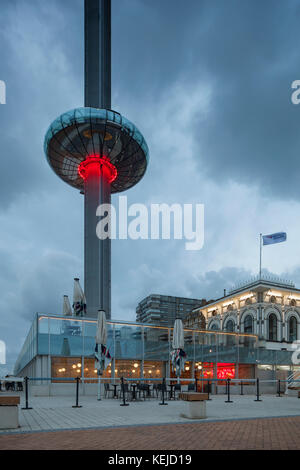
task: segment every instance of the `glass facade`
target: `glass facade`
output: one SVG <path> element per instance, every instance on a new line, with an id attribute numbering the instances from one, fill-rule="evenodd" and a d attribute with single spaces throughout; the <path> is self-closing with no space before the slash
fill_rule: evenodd
<path id="1" fill-rule="evenodd" d="M 94 359 L 95 340 L 97 323 L 97 319 L 55 316 L 37 314 L 14 367 L 16 375 L 37 356 L 51 356 L 51 377 L 71 377 L 80 375 L 89 378 L 95 378 Z M 192 377 L 205 371 L 208 378 L 212 373 L 216 375 L 213 364 L 217 364 L 222 376 L 226 373 L 236 375 L 236 364 L 242 364 L 254 365 L 265 364 L 291 365 L 291 351 L 271 350 L 258 347 L 258 338 L 254 335 L 241 334 L 217 331 L 185 329 L 184 331 L 187 360 L 183 376 Z M 107 321 L 107 345 L 113 358 L 112 366 L 105 371 L 106 377 L 137 377 L 142 374 L 146 377 L 162 377 L 168 374 L 172 374 L 172 368 L 169 362 L 172 345 L 172 328 L 118 321 Z"/>

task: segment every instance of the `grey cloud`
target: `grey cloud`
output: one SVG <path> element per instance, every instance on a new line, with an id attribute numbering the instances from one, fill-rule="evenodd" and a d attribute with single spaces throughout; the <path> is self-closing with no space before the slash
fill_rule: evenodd
<path id="1" fill-rule="evenodd" d="M 151 157 L 149 169 L 143 181 L 127 193 L 131 202 L 148 202 L 153 196 L 157 202 L 185 202 L 206 199 L 209 212 L 207 231 L 215 236 L 197 256 L 197 268 L 190 266 L 191 257 L 182 255 L 182 245 L 166 241 L 138 243 L 130 241 L 113 243 L 112 285 L 114 317 L 134 319 L 135 306 L 142 297 L 154 292 L 210 299 L 220 296 L 235 283 L 251 274 L 247 268 L 225 267 L 218 263 L 218 253 L 223 251 L 221 231 L 228 225 L 234 228 L 239 221 L 235 210 L 235 220 L 231 219 L 232 207 L 221 206 L 224 216 L 218 212 L 220 204 L 215 197 L 221 197 L 230 180 L 242 181 L 248 188 L 284 198 L 298 198 L 299 107 L 290 103 L 290 83 L 299 77 L 299 4 L 293 0 L 282 2 L 251 0 L 190 0 L 184 3 L 180 0 L 113 0 L 113 108 L 123 113 L 130 119 L 139 116 L 138 127 L 146 128 Z M 17 203 L 20 211 L 11 215 L 20 222 L 37 253 L 30 259 L 22 251 L 22 239 L 18 248 L 18 257 L 14 256 L 14 247 L 6 248 L 6 234 L 1 226 L 1 262 L 0 284 L 1 332 L 10 343 L 10 358 L 19 351 L 34 311 L 60 312 L 62 294 L 72 295 L 72 279 L 77 273 L 81 278 L 83 260 L 82 201 L 75 192 L 57 179 L 48 166 L 43 155 L 43 138 L 49 123 L 62 112 L 83 104 L 83 0 L 2 0 L 0 23 L 0 78 L 7 83 L 7 105 L 0 107 L 0 212 L 10 217 L 8 208 Z M 174 162 L 174 142 L 177 132 L 176 119 L 160 154 L 157 138 L 166 138 L 154 125 L 162 126 L 161 109 L 169 99 L 167 108 L 174 115 L 181 112 L 169 93 L 178 82 L 182 92 L 192 96 L 202 83 L 213 91 L 207 113 L 198 112 L 180 142 L 183 160 Z M 185 160 L 185 138 L 197 140 L 193 158 L 197 162 L 195 180 L 188 174 L 182 183 L 182 170 L 192 162 Z M 48 194 L 47 215 L 41 216 L 42 210 L 33 198 L 41 200 Z M 300 282 L 297 268 L 289 276 Z M 214 180 L 211 192 L 202 188 Z M 217 186 L 221 192 L 212 194 Z"/>

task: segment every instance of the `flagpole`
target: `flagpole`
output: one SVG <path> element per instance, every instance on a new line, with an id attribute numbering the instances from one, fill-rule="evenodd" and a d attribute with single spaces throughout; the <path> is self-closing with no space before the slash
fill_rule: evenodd
<path id="1" fill-rule="evenodd" d="M 261 277 L 262 263 L 262 233 L 260 233 L 260 257 L 259 272 L 259 278 L 261 281 Z"/>

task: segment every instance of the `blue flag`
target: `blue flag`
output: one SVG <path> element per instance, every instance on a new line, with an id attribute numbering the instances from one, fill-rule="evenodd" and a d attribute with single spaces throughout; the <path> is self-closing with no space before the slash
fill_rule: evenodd
<path id="1" fill-rule="evenodd" d="M 286 241 L 287 237 L 287 236 L 286 232 L 279 232 L 277 233 L 272 234 L 268 235 L 265 235 L 261 238 L 263 238 L 263 245 L 268 245 L 282 242 Z"/>

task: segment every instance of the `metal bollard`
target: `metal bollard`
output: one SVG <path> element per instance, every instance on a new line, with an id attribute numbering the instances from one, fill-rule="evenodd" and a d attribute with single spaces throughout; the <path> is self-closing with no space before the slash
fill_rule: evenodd
<path id="1" fill-rule="evenodd" d="M 226 403 L 230 403 L 234 402 L 230 400 L 230 380 L 232 379 L 228 378 L 227 381 L 226 386 L 227 384 L 227 401 L 224 402 Z"/>
<path id="2" fill-rule="evenodd" d="M 208 396 L 207 400 L 210 401 L 211 401 L 210 394 L 210 383 L 208 380 L 207 387 L 207 392 Z"/>
<path id="3" fill-rule="evenodd" d="M 241 386 L 240 395 L 244 395 L 243 390 L 243 383 L 242 380 L 240 384 Z"/>
<path id="4" fill-rule="evenodd" d="M 278 383 L 278 397 L 281 397 L 281 393 L 280 386 L 281 382 L 279 378 Z"/>
<path id="5" fill-rule="evenodd" d="M 79 385 L 80 377 L 76 377 L 76 404 L 71 407 L 74 408 L 80 408 L 83 406 L 79 405 Z"/>
<path id="6" fill-rule="evenodd" d="M 25 410 L 32 409 L 32 407 L 29 407 L 28 404 L 28 380 L 29 380 L 27 376 L 25 378 L 25 407 L 22 408 L 22 410 Z"/>
<path id="7" fill-rule="evenodd" d="M 253 400 L 257 402 L 262 401 L 259 397 L 259 381 L 258 377 L 256 382 L 257 388 L 256 386 L 257 390 L 257 396 L 256 400 Z"/>
<path id="8" fill-rule="evenodd" d="M 168 405 L 168 403 L 165 403 L 164 399 L 165 383 L 165 378 L 163 378 L 162 391 L 162 402 L 158 404 L 161 405 Z"/>
<path id="9" fill-rule="evenodd" d="M 121 388 L 123 392 L 123 403 L 120 404 L 120 406 L 129 406 L 129 403 L 126 403 L 125 400 L 125 392 L 124 379 L 125 378 L 121 377 Z"/>

